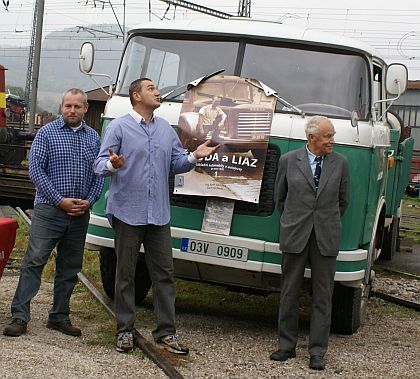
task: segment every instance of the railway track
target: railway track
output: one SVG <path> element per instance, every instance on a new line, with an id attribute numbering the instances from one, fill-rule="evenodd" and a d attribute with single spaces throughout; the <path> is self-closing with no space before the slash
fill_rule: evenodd
<path id="1" fill-rule="evenodd" d="M 416 311 L 420 311 L 420 304 L 412 301 L 406 300 L 402 298 L 382 292 L 378 291 L 371 291 L 371 297 L 375 297 L 397 305 L 416 310 Z"/>
<path id="2" fill-rule="evenodd" d="M 11 197 L 21 199 L 33 200 L 35 193 L 35 188 L 33 184 L 29 178 L 28 171 L 28 167 L 22 166 L 15 166 L 0 164 L 0 197 Z"/>

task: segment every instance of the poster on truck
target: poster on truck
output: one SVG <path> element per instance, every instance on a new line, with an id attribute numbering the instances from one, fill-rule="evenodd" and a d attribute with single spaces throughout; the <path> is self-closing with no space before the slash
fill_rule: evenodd
<path id="1" fill-rule="evenodd" d="M 259 84 L 257 80 L 232 76 L 215 76 L 194 87 L 190 88 L 184 99 L 178 123 L 178 134 L 184 147 L 188 152 L 192 152 L 201 144 L 210 139 L 210 146 L 221 145 L 214 154 L 199 161 L 194 169 L 187 173 L 176 175 L 175 180 L 174 193 L 192 195 L 211 196 L 258 203 L 272 121 L 276 100 L 274 96 L 266 96 L 264 92 L 258 88 Z"/>

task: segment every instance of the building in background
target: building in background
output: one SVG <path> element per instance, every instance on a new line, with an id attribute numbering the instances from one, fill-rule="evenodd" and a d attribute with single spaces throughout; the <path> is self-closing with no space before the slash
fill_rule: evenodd
<path id="1" fill-rule="evenodd" d="M 89 106 L 87 113 L 85 115 L 84 119 L 87 123 L 90 126 L 94 129 L 100 134 L 101 132 L 101 116 L 104 111 L 105 105 L 109 97 L 101 88 L 97 88 L 86 92 Z"/>

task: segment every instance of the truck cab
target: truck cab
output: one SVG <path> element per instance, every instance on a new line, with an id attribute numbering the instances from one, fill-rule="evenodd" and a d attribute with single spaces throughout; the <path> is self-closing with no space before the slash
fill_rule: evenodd
<path id="1" fill-rule="evenodd" d="M 337 264 L 333 302 L 332 331 L 347 334 L 355 332 L 361 324 L 373 276 L 372 263 L 386 250 L 392 255 L 398 230 L 399 207 L 409 172 L 403 164 L 413 142 L 402 138 L 398 122 L 387 117 L 390 104 L 405 91 L 408 70 L 402 65 L 388 65 L 372 48 L 354 40 L 309 30 L 295 29 L 280 23 L 239 19 L 151 22 L 134 28 L 129 32 L 112 97 L 108 100 L 102 120 L 103 131 L 112 119 L 127 113 L 131 109 L 128 94 L 129 83 L 140 77 L 148 77 L 156 83 L 163 97 L 162 103 L 155 113 L 168 120 L 175 129 L 196 128 L 196 114 L 181 114 L 181 107 L 186 95 L 187 84 L 197 78 L 222 70 L 225 77 L 233 76 L 244 78 L 236 96 L 228 96 L 216 76 L 209 80 L 214 87 L 214 94 L 230 105 L 229 117 L 236 120 L 238 133 L 225 135 L 226 140 L 243 140 L 258 147 L 259 137 L 248 133 L 241 126 L 244 119 L 241 99 L 246 100 L 250 95 L 239 96 L 241 91 L 247 92 L 246 78 L 253 78 L 273 89 L 278 96 L 274 114 L 264 119 L 264 109 L 253 110 L 257 116 L 266 121 L 269 139 L 260 196 L 256 204 L 236 200 L 229 236 L 202 232 L 206 196 L 178 195 L 170 188 L 172 242 L 176 276 L 185 279 L 213 283 L 236 289 L 270 292 L 280 289 L 282 253 L 279 248 L 279 213 L 273 201 L 274 186 L 279 156 L 306 144 L 304 125 L 311 115 L 322 115 L 330 118 L 335 127 L 335 150 L 345 155 L 349 162 L 351 181 L 351 201 L 342 221 L 343 230 Z M 112 298 L 115 272 L 114 234 L 105 216 L 107 184 L 102 197 L 93 207 L 86 242 L 100 248 L 104 289 Z M 150 285 L 143 254 L 139 253 L 136 299 L 139 303 L 148 292 Z M 210 246 L 221 254 L 209 255 L 182 247 L 186 238 Z M 82 48 L 81 68 L 91 68 L 91 47 Z M 206 104 L 211 100 L 203 97 L 196 102 Z M 308 266 L 304 275 L 309 281 L 311 272 Z M 241 254 L 229 254 L 240 249 Z M 393 156 L 394 166 L 389 163 Z"/>

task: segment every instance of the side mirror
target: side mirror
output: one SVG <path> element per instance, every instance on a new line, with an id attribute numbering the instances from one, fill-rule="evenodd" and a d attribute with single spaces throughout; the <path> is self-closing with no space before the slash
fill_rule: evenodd
<path id="1" fill-rule="evenodd" d="M 94 59 L 94 45 L 90 42 L 85 42 L 81 47 L 79 58 L 79 68 L 82 73 L 86 74 L 90 73 L 93 67 Z"/>
<path id="2" fill-rule="evenodd" d="M 353 110 L 351 114 L 351 123 L 352 127 L 358 127 L 358 122 L 360 118 L 357 111 Z"/>
<path id="3" fill-rule="evenodd" d="M 407 88 L 408 75 L 408 71 L 406 66 L 401 64 L 390 64 L 387 69 L 386 74 L 386 90 L 389 95 L 399 96 L 405 92 Z"/>

